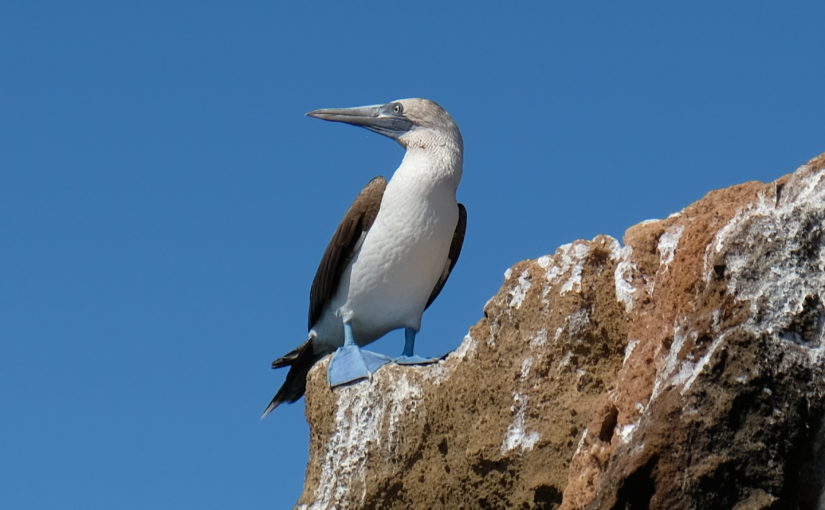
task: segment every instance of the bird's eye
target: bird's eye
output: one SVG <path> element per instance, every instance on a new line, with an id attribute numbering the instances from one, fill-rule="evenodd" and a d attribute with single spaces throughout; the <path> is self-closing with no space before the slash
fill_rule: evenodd
<path id="1" fill-rule="evenodd" d="M 399 103 L 395 103 L 397 104 L 394 104 L 392 109 L 395 114 L 401 114 L 403 111 L 403 106 Z"/>

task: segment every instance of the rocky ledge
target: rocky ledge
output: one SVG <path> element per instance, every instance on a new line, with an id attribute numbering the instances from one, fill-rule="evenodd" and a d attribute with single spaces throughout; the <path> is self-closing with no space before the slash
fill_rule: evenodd
<path id="1" fill-rule="evenodd" d="M 503 285 L 458 348 L 438 364 L 421 367 L 385 366 L 368 382 L 330 390 L 325 382 L 326 359 L 309 372 L 306 413 L 311 428 L 310 457 L 299 508 L 415 508 L 710 509 L 825 508 L 825 235 L 825 158 L 824 154 L 773 183 L 751 182 L 716 191 L 666 219 L 640 223 L 626 231 L 623 245 L 607 235 L 562 246 L 554 254 L 518 263 L 506 272 Z"/>

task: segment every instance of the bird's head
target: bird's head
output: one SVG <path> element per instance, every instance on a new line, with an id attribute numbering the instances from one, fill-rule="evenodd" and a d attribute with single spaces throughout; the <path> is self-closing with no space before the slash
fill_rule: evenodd
<path id="1" fill-rule="evenodd" d="M 308 116 L 330 121 L 347 123 L 365 128 L 396 140 L 404 147 L 434 143 L 452 142 L 460 148 L 462 144 L 461 135 L 457 125 L 447 111 L 435 102 L 427 99 L 412 98 L 392 101 L 385 104 L 348 108 L 340 108 L 320 109 L 309 112 Z"/>

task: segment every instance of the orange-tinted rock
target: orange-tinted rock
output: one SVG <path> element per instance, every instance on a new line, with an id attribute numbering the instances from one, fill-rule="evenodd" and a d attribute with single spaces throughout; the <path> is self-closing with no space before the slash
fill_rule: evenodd
<path id="1" fill-rule="evenodd" d="M 436 365 L 415 367 L 385 365 L 368 381 L 332 390 L 326 385 L 326 359 L 309 373 L 306 414 L 311 428 L 311 451 L 300 508 L 423 508 L 706 509 L 814 508 L 825 503 L 825 262 L 825 154 L 773 183 L 747 183 L 714 192 L 667 219 L 640 223 L 626 231 L 623 246 L 607 235 L 562 246 L 552 255 L 518 263 L 507 271 L 502 289 L 486 304 L 483 318 L 471 328 L 460 347 Z"/>

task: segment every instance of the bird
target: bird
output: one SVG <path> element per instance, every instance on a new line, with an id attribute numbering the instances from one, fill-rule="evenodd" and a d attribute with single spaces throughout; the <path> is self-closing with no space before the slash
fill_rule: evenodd
<path id="1" fill-rule="evenodd" d="M 300 346 L 272 362 L 272 368 L 290 367 L 285 381 L 262 414 L 262 419 L 282 403 L 296 402 L 305 393 L 307 373 L 314 364 L 329 353 L 334 353 L 327 372 L 328 383 L 333 387 L 367 378 L 381 366 L 390 362 L 402 364 L 425 364 L 438 360 L 414 355 L 414 345 L 424 312 L 441 292 L 460 255 L 467 224 L 466 207 L 455 199 L 463 169 L 463 139 L 457 124 L 446 110 L 430 99 L 411 98 L 362 107 L 317 109 L 306 114 L 310 117 L 362 127 L 392 139 L 405 148 L 404 157 L 389 181 L 380 176 L 372 179 L 359 193 L 347 211 L 324 252 L 311 286 L 307 338 Z M 401 357 L 394 358 L 360 348 L 390 332 L 404 328 L 405 342 Z"/>

